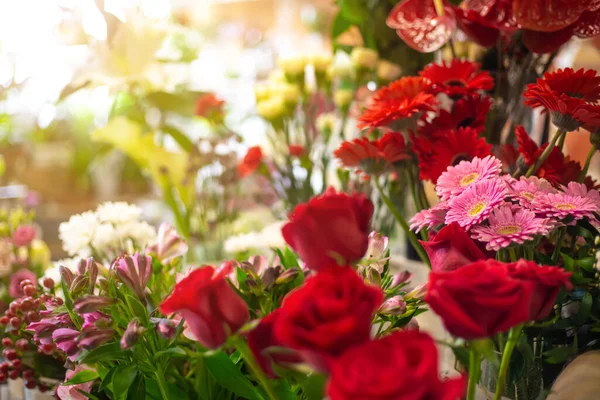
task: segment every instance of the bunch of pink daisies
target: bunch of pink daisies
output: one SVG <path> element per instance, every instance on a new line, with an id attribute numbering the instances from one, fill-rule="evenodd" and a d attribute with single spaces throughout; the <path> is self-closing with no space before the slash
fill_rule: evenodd
<path id="1" fill-rule="evenodd" d="M 549 234 L 553 229 L 586 218 L 593 224 L 599 224 L 596 214 L 600 211 L 600 194 L 595 190 L 590 190 L 582 183 L 572 182 L 558 190 L 545 180 L 535 177 L 515 179 L 508 175 L 501 175 L 502 163 L 492 155 L 484 158 L 475 158 L 450 167 L 438 179 L 436 191 L 441 200 L 436 206 L 419 212 L 411 220 L 411 229 L 418 231 L 424 228 L 439 230 L 443 225 L 455 222 L 469 233 L 473 239 L 486 243 L 486 249 L 497 251 L 513 244 L 521 244 Z"/>

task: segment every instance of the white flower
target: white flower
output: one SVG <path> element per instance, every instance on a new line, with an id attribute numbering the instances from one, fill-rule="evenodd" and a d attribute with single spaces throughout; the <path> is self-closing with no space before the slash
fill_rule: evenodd
<path id="1" fill-rule="evenodd" d="M 98 225 L 98 221 L 95 213 L 90 211 L 71 216 L 68 222 L 61 223 L 59 227 L 59 237 L 63 243 L 63 249 L 71 256 L 78 255 L 81 257 L 86 257 L 91 255 L 91 250 L 90 245 L 94 237 L 95 232 Z"/>
<path id="2" fill-rule="evenodd" d="M 355 72 L 354 66 L 348 54 L 342 51 L 338 51 L 335 55 L 332 63 L 329 67 L 327 72 L 330 78 L 351 78 L 354 76 Z"/>
<path id="3" fill-rule="evenodd" d="M 273 249 L 280 249 L 285 248 L 286 244 L 281 231 L 282 227 L 288 222 L 286 221 L 279 221 L 265 227 L 260 234 L 262 246 Z"/>
<path id="4" fill-rule="evenodd" d="M 252 233 L 243 234 L 231 237 L 225 241 L 224 246 L 225 251 L 232 254 L 238 253 L 246 251 L 260 247 L 261 241 L 260 243 L 261 237 L 257 232 L 250 232 Z"/>
<path id="5" fill-rule="evenodd" d="M 337 121 L 337 117 L 335 113 L 332 112 L 328 113 L 323 113 L 318 116 L 316 120 L 316 124 L 317 128 L 320 132 L 332 132 L 336 125 Z"/>
<path id="6" fill-rule="evenodd" d="M 119 246 L 119 238 L 116 233 L 116 231 L 112 224 L 108 223 L 101 223 L 97 227 L 91 242 L 92 247 L 101 251 L 106 251 L 106 249 L 110 249 L 115 248 Z"/>
<path id="7" fill-rule="evenodd" d="M 106 222 L 114 224 L 126 223 L 132 221 L 136 221 L 140 219 L 142 211 L 138 206 L 126 203 L 127 202 L 106 202 L 97 207 L 96 213 L 98 220 L 102 222 Z"/>

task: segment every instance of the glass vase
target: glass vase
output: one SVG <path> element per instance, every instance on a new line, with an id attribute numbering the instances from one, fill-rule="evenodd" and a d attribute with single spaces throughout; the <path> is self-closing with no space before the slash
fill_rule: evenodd
<path id="1" fill-rule="evenodd" d="M 509 370 L 509 378 L 503 391 L 503 399 L 514 400 L 537 400 L 544 389 L 543 378 L 543 365 L 541 356 L 536 356 L 528 361 L 521 359 L 518 367 L 513 363 L 510 365 L 520 370 L 516 379 L 511 377 L 511 373 Z M 482 370 L 480 384 L 482 391 L 487 397 L 484 397 L 485 400 L 489 399 L 493 399 L 493 395 L 496 391 L 499 366 L 485 360 L 482 363 Z M 498 354 L 498 359 L 501 360 L 501 354 Z"/>

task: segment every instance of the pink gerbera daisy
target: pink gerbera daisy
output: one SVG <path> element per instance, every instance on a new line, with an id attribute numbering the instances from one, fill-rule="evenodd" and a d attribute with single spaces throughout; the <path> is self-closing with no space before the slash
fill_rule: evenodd
<path id="1" fill-rule="evenodd" d="M 516 201 L 522 206 L 530 209 L 532 201 L 541 195 L 548 193 L 554 193 L 557 191 L 547 180 L 536 177 L 521 177 L 520 180 L 513 180 L 508 183 L 508 196 L 512 199 Z"/>
<path id="2" fill-rule="evenodd" d="M 440 225 L 444 223 L 446 214 L 448 210 L 448 205 L 445 203 L 440 203 L 435 206 L 428 209 L 423 210 L 415 214 L 410 220 L 410 229 L 414 230 L 418 233 L 421 229 L 426 228 L 431 228 Z"/>
<path id="3" fill-rule="evenodd" d="M 536 235 L 546 235 L 552 227 L 545 218 L 537 218 L 534 212 L 524 209 L 516 209 L 510 206 L 503 206 L 494 210 L 489 217 L 489 226 L 477 226 L 472 229 L 472 238 L 486 243 L 486 249 L 496 251 L 509 246 L 514 243 L 521 244 L 529 240 L 533 240 Z"/>
<path id="4" fill-rule="evenodd" d="M 483 158 L 474 157 L 471 161 L 462 161 L 455 166 L 449 167 L 438 179 L 436 189 L 437 193 L 443 200 L 447 200 L 451 198 L 459 195 L 469 187 L 479 182 L 490 178 L 499 176 L 503 164 L 496 158 L 492 156 L 487 156 Z"/>
<path id="5" fill-rule="evenodd" d="M 456 221 L 462 227 L 468 229 L 472 226 L 483 222 L 490 214 L 494 208 L 503 202 L 506 192 L 506 185 L 501 179 L 487 179 L 471 185 L 458 196 L 453 198 L 449 203 L 449 208 L 445 219 L 446 225 Z"/>
<path id="6" fill-rule="evenodd" d="M 567 186 L 563 186 L 562 189 L 564 193 L 569 195 L 578 196 L 592 200 L 600 209 L 600 194 L 597 190 L 593 189 L 589 189 L 584 183 L 573 182 L 569 182 Z"/>
<path id="7" fill-rule="evenodd" d="M 597 199 L 572 193 L 559 192 L 557 193 L 548 193 L 538 196 L 532 203 L 532 211 L 543 214 L 547 217 L 552 217 L 560 219 L 571 217 L 575 220 L 586 218 L 595 219 L 594 213 L 599 211 L 600 209 Z"/>

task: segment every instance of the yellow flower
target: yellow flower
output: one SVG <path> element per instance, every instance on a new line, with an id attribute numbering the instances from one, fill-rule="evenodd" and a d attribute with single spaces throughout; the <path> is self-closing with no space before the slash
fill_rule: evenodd
<path id="1" fill-rule="evenodd" d="M 352 62 L 357 68 L 369 70 L 374 70 L 377 64 L 379 56 L 377 51 L 371 49 L 360 47 L 355 47 L 352 51 L 350 57 Z"/>
<path id="2" fill-rule="evenodd" d="M 334 102 L 338 108 L 343 109 L 341 110 L 346 110 L 352 102 L 354 95 L 353 91 L 349 89 L 339 89 L 341 90 L 336 90 L 334 93 Z"/>
<path id="3" fill-rule="evenodd" d="M 34 239 L 31 243 L 31 247 L 30 258 L 32 265 L 41 266 L 45 269 L 46 267 L 50 265 L 51 259 L 50 251 L 47 245 L 44 241 L 38 239 Z"/>
<path id="4" fill-rule="evenodd" d="M 377 69 L 377 75 L 379 79 L 390 82 L 396 80 L 401 76 L 402 72 L 402 68 L 398 65 L 382 59 L 378 62 Z"/>
<path id="5" fill-rule="evenodd" d="M 355 73 L 354 66 L 348 54 L 342 51 L 338 51 L 335 55 L 332 64 L 328 67 L 327 72 L 328 76 L 333 79 L 336 78 L 347 78 L 349 79 L 353 77 Z"/>
<path id="6" fill-rule="evenodd" d="M 276 120 L 280 118 L 285 115 L 287 110 L 286 105 L 285 98 L 279 94 L 278 96 L 274 96 L 262 101 L 257 104 L 257 111 L 258 115 L 262 117 L 271 122 Z"/>
<path id="7" fill-rule="evenodd" d="M 299 76 L 304 74 L 307 63 L 307 59 L 302 56 L 298 56 L 294 57 L 282 58 L 278 60 L 279 66 L 287 76 Z"/>
<path id="8" fill-rule="evenodd" d="M 270 89 L 268 84 L 263 83 L 259 83 L 254 86 L 254 91 L 256 102 L 259 102 L 268 98 L 270 93 Z"/>
<path id="9" fill-rule="evenodd" d="M 316 54 L 311 57 L 311 63 L 315 71 L 315 73 L 320 74 L 325 73 L 332 62 L 332 56 L 328 54 Z"/>

